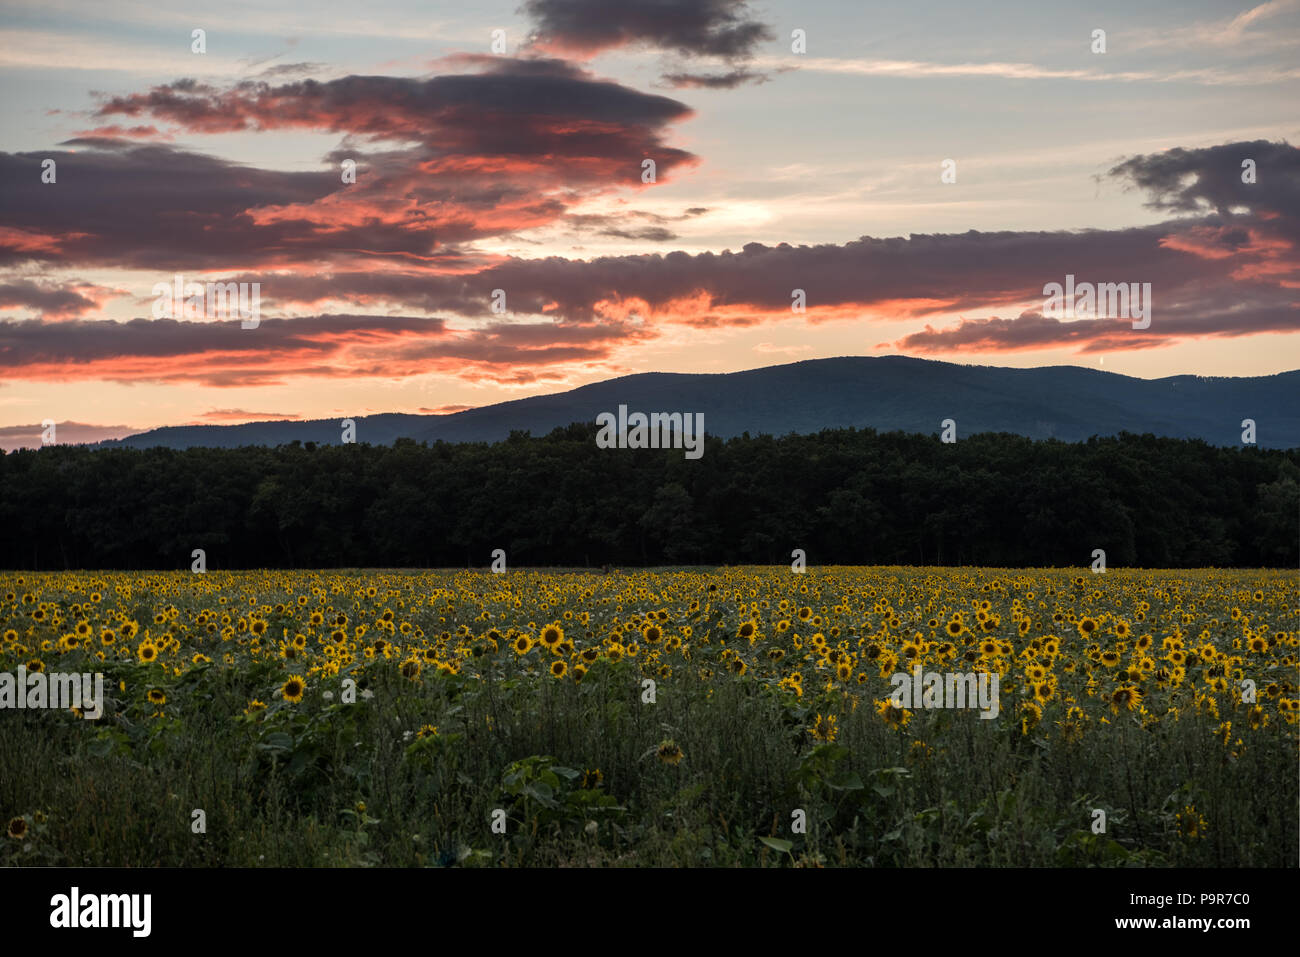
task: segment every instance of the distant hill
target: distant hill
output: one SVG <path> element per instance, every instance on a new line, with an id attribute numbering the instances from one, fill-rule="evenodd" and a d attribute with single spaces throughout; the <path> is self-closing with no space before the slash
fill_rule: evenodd
<path id="1" fill-rule="evenodd" d="M 958 438 L 982 432 L 1006 432 L 1032 437 L 1075 441 L 1122 432 L 1200 439 L 1217 446 L 1240 445 L 1243 418 L 1256 421 L 1258 446 L 1270 448 L 1300 448 L 1300 370 L 1264 377 L 1243 378 L 1180 376 L 1149 380 L 1072 366 L 1021 369 L 964 365 L 906 357 L 846 357 L 805 361 L 728 374 L 646 373 L 617 378 L 556 394 L 526 398 L 444 415 L 383 414 L 355 417 L 357 442 L 387 445 L 401 436 L 419 441 L 498 441 L 519 429 L 539 436 L 574 422 L 594 422 L 597 415 L 627 405 L 629 412 L 703 412 L 706 434 L 720 436 L 802 433 L 845 427 L 938 434 L 943 418 L 955 419 Z M 232 447 L 300 442 L 337 443 L 342 439 L 339 419 L 159 428 L 102 444 L 98 447 Z"/>

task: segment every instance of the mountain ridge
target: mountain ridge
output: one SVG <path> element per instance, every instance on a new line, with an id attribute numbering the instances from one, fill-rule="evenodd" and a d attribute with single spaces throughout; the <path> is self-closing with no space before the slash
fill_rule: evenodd
<path id="1" fill-rule="evenodd" d="M 703 412 L 706 433 L 724 438 L 744 433 L 780 435 L 849 427 L 937 434 L 944 419 L 955 419 L 958 438 L 984 432 L 1008 432 L 1033 438 L 1072 441 L 1125 432 L 1198 439 L 1221 446 L 1242 444 L 1242 419 L 1255 419 L 1259 446 L 1271 448 L 1300 448 L 1300 369 L 1261 377 L 1205 377 L 1189 374 L 1147 380 L 1107 371 L 1066 365 L 1025 369 L 952 363 L 904 356 L 868 357 L 850 356 L 805 360 L 728 373 L 640 372 L 559 392 L 515 399 L 447 414 L 380 413 L 355 417 L 357 442 L 388 445 L 400 437 L 417 441 L 492 442 L 523 430 L 538 436 L 575 422 L 593 422 L 599 412 L 615 412 L 621 403 L 631 412 Z M 271 420 L 231 425 L 167 426 L 100 443 L 95 448 L 278 445 L 293 442 L 340 443 L 341 419 Z"/>

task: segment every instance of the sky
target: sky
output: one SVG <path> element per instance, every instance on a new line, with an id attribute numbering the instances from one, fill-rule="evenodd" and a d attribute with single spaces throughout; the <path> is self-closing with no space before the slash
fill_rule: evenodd
<path id="1" fill-rule="evenodd" d="M 1300 41 L 1300 1 L 1118 3 L 970 3 L 686 0 L 535 0 L 499 2 L 94 2 L 2 0 L 0 21 L 0 448 L 40 444 L 43 421 L 59 422 L 59 441 L 91 441 L 164 425 L 454 411 L 641 372 L 729 372 L 824 356 L 899 355 L 1009 367 L 1078 365 L 1140 377 L 1267 375 L 1300 367 Z M 1070 275 L 1076 284 L 1135 283 L 1131 312 L 1053 313 L 1047 290 Z M 245 313 L 161 294 L 175 283 L 243 283 Z"/>

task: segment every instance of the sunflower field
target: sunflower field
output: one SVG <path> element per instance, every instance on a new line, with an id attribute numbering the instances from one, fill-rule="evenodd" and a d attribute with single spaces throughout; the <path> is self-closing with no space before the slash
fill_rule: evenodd
<path id="1" fill-rule="evenodd" d="M 726 567 L 621 571 L 336 571 L 0 573 L 0 672 L 102 673 L 105 699 L 95 720 L 74 709 L 0 709 L 0 865 L 159 866 L 1295 866 L 1298 791 L 1297 578 L 1294 571 L 863 568 Z M 997 675 L 1000 707 L 991 721 L 975 710 L 896 706 L 890 678 L 918 666 L 929 672 Z"/>

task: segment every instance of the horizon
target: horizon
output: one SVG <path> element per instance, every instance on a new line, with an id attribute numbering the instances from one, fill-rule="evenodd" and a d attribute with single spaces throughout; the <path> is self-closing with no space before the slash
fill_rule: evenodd
<path id="1" fill-rule="evenodd" d="M 835 356 L 797 360 L 754 368 L 724 372 L 684 373 L 665 370 L 649 370 L 535 395 L 505 399 L 498 403 L 439 412 L 422 409 L 416 412 L 376 412 L 366 416 L 355 416 L 354 420 L 391 415 L 401 415 L 422 418 L 446 418 L 536 398 L 556 397 L 622 380 L 652 376 L 720 377 L 758 373 L 800 365 L 847 360 L 888 361 L 895 360 L 1011 372 L 1041 372 L 1055 369 L 1088 372 L 1137 381 L 1157 382 L 1168 379 L 1191 378 L 1203 381 L 1233 381 L 1270 378 L 1300 373 L 1300 369 L 1286 370 L 1266 376 L 1230 376 L 1178 375 L 1147 379 L 1106 370 L 1068 365 L 1023 368 L 930 359 L 916 356 L 892 355 L 888 356 Z M 222 429 L 248 425 L 309 425 L 335 422 L 336 417 L 308 418 L 292 417 L 220 422 L 183 422 L 123 433 L 118 436 L 80 439 L 99 434 L 99 429 L 91 424 L 74 422 L 56 423 L 60 434 L 75 436 L 71 441 L 63 441 L 56 444 L 94 446 L 168 429 L 216 428 Z M 43 447 L 41 424 L 26 426 L 0 426 L 0 453 Z M 860 426 L 881 431 L 898 431 L 897 427 Z M 851 427 L 831 425 L 830 429 Z"/>
<path id="2" fill-rule="evenodd" d="M 840 4 L 714 2 L 640 10 L 642 0 L 578 18 L 588 0 L 492 2 L 471 10 L 393 2 L 376 5 L 363 25 L 348 5 L 239 4 L 217 13 L 192 2 L 157 11 L 19 0 L 0 13 L 0 70 L 12 95 L 0 106 L 5 224 L 0 234 L 0 438 L 5 449 L 46 421 L 79 424 L 87 442 L 164 427 L 310 421 L 387 414 L 446 415 L 641 374 L 734 374 L 819 359 L 904 357 L 1004 369 L 1088 368 L 1138 379 L 1264 377 L 1300 368 L 1300 202 L 1300 71 L 1290 60 L 1300 36 L 1300 1 L 1019 8 L 997 4 L 981 22 L 944 35 L 927 24 L 961 9 L 954 1 L 863 10 Z M 195 316 L 162 292 L 174 283 L 239 283 L 243 313 L 213 312 L 212 290 Z M 1094 313 L 1055 312 L 1049 287 L 1097 291 Z"/>

